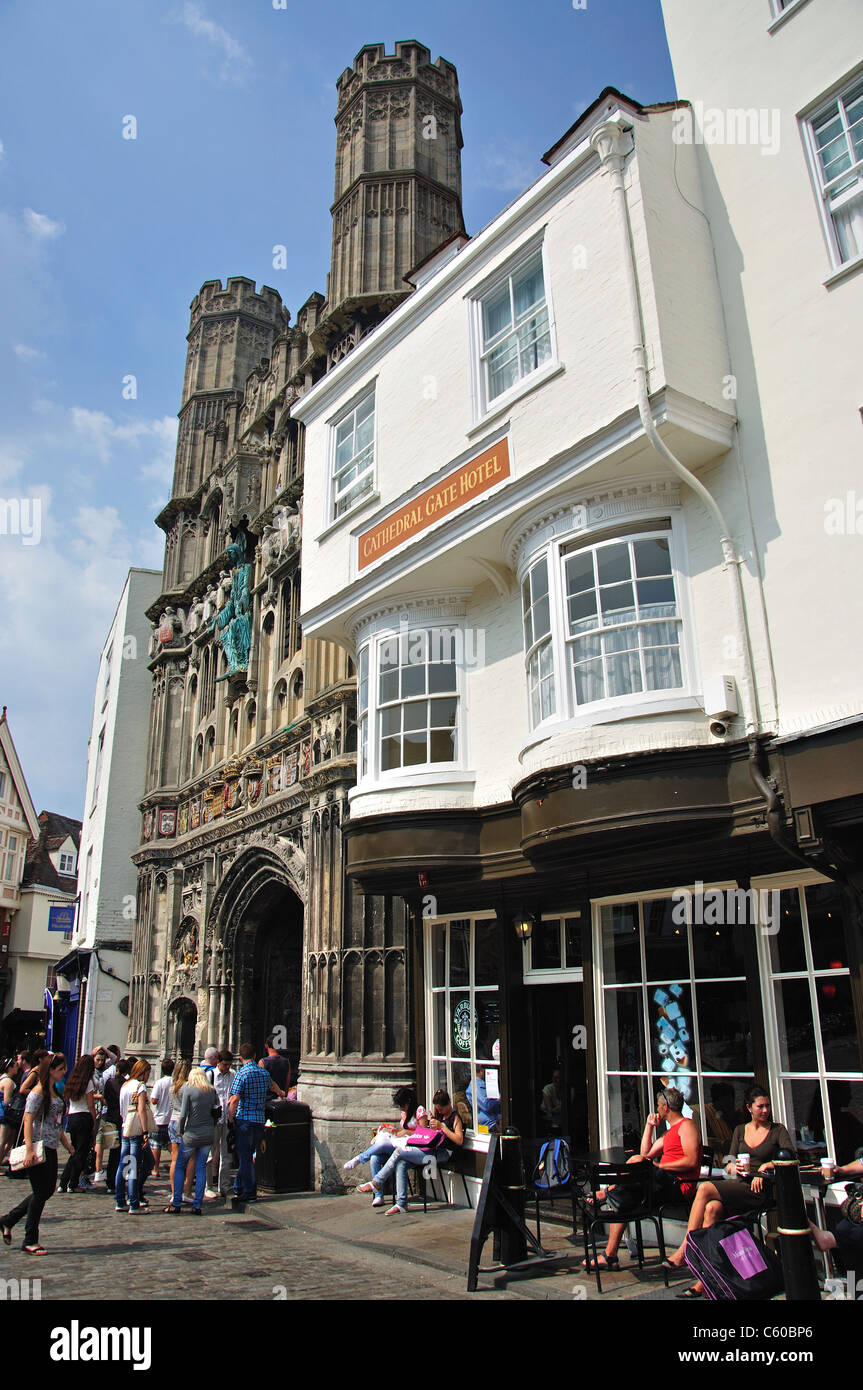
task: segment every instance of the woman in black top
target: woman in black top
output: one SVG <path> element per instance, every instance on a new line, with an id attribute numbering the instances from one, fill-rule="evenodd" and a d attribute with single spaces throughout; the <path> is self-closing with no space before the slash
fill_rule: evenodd
<path id="1" fill-rule="evenodd" d="M 113 1196 L 115 1191 L 116 1176 L 119 1165 L 121 1150 L 120 1134 L 122 1129 L 119 1102 L 120 1091 L 128 1078 L 131 1060 L 123 1059 L 116 1064 L 115 1075 L 104 1083 L 103 1096 L 104 1109 L 103 1114 L 103 1124 L 114 1125 L 116 1133 L 114 1146 L 109 1149 L 106 1171 L 106 1190 Z"/>
<path id="2" fill-rule="evenodd" d="M 765 1202 L 763 1174 L 772 1172 L 777 1154 L 782 1149 L 795 1153 L 793 1142 L 784 1126 L 772 1121 L 770 1100 L 763 1088 L 756 1085 L 747 1090 L 745 1101 L 750 1118 L 745 1125 L 738 1125 L 732 1133 L 727 1170 L 731 1176 L 726 1180 L 699 1182 L 689 1217 L 687 1231 L 712 1225 L 726 1216 L 734 1216 L 763 1209 Z M 668 1259 L 670 1266 L 681 1267 L 684 1263 L 685 1240 Z M 749 1176 L 743 1173 L 737 1157 L 742 1153 L 749 1153 Z M 697 1283 L 685 1296 L 699 1296 L 701 1287 Z"/>

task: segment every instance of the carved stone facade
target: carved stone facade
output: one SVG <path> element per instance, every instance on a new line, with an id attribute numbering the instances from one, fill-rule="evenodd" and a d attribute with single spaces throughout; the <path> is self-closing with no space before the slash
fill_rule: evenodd
<path id="1" fill-rule="evenodd" d="M 277 291 L 240 277 L 206 283 L 192 303 L 172 497 L 156 520 L 166 534 L 163 591 L 150 609 L 153 688 L 146 786 L 143 790 L 128 1046 L 136 1055 L 199 1054 L 206 1045 L 237 1047 L 281 1029 L 302 1099 L 312 1106 L 317 1173 L 324 1186 L 338 1185 L 340 1165 L 389 1105 L 392 1086 L 414 1075 L 410 1026 L 410 922 L 404 900 L 359 895 L 345 879 L 342 835 L 356 763 L 355 678 L 349 654 L 328 643 L 302 641 L 300 619 L 303 435 L 288 413 L 293 402 L 409 292 L 403 274 L 461 226 L 459 107 L 456 70 L 415 43 L 388 58 L 376 44 L 363 50 L 339 83 L 337 179 L 349 201 L 362 185 L 359 170 L 347 177 L 343 122 L 391 132 L 376 151 L 373 184 L 377 209 L 406 212 L 396 254 L 385 238 L 364 242 L 361 267 L 334 250 L 346 203 L 339 195 L 334 211 L 333 300 L 312 293 L 293 325 Z M 437 112 L 440 146 L 422 135 L 422 116 Z M 446 213 L 431 224 L 425 212 L 436 198 Z"/>

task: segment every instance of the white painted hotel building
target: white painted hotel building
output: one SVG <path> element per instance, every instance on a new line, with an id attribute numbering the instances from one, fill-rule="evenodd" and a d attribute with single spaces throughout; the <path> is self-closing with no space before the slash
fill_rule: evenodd
<path id="1" fill-rule="evenodd" d="M 771 1087 L 776 1110 L 806 1147 L 850 1154 L 863 1141 L 859 898 L 861 657 L 839 615 L 860 601 L 849 580 L 853 561 L 822 523 L 824 498 L 848 489 L 860 440 L 850 441 L 852 307 L 834 298 L 837 287 L 861 291 L 823 219 L 835 215 L 816 187 L 818 126 L 803 118 L 773 156 L 743 146 L 738 162 L 682 135 L 690 108 L 679 102 L 644 108 L 608 88 L 545 157 L 549 170 L 473 240 L 457 237 L 413 273 L 414 293 L 303 397 L 292 412 L 304 425 L 303 634 L 342 643 L 357 665 L 358 780 L 345 830 L 348 872 L 363 890 L 403 894 L 415 911 L 415 1057 L 421 1093 L 445 1084 L 463 1112 L 475 1151 L 498 1116 L 534 1136 L 549 1124 L 548 1085 L 561 1072 L 558 1123 L 580 1145 L 629 1141 L 640 1131 L 657 1083 L 675 1077 L 717 1153 L 753 1076 Z M 735 105 L 742 30 L 755 27 L 748 5 L 732 42 L 712 48 L 694 14 L 710 7 L 682 2 L 665 5 L 681 91 L 711 66 L 710 105 Z M 786 195 L 793 222 L 776 213 L 771 262 L 751 284 L 733 258 Z M 781 311 L 801 299 L 817 387 L 797 371 L 804 350 Z M 775 105 L 800 102 L 798 52 L 777 79 Z M 802 238 L 822 267 L 802 291 L 796 252 Z M 823 72 L 822 112 L 842 74 Z"/>

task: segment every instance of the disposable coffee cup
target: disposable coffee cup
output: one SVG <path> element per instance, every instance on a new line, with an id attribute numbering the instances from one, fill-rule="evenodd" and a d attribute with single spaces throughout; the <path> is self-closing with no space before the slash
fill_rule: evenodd
<path id="1" fill-rule="evenodd" d="M 741 1176 L 748 1176 L 750 1172 L 750 1155 L 746 1152 L 740 1152 L 737 1157 L 738 1166 Z"/>
<path id="2" fill-rule="evenodd" d="M 833 1160 L 828 1156 L 821 1158 L 821 1168 L 823 1180 L 827 1183 L 831 1182 L 833 1178 L 835 1170 L 835 1165 Z"/>

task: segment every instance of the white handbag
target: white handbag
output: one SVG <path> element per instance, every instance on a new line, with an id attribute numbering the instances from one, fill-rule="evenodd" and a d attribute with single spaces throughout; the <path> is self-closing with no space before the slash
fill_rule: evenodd
<path id="1" fill-rule="evenodd" d="M 40 1164 L 45 1162 L 45 1148 L 42 1140 L 37 1140 L 33 1146 L 36 1157 L 36 1163 L 25 1166 L 25 1161 L 27 1154 L 27 1147 L 25 1143 L 10 1150 L 9 1159 L 11 1172 L 25 1171 Z"/>

